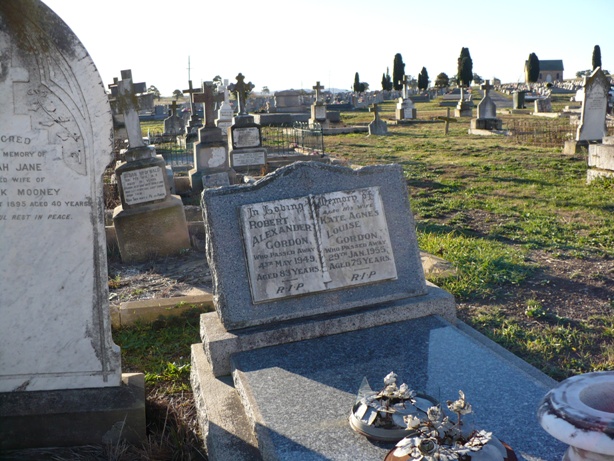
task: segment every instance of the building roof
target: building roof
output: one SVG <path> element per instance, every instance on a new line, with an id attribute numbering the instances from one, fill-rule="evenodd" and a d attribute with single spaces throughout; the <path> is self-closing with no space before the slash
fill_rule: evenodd
<path id="1" fill-rule="evenodd" d="M 541 71 L 562 71 L 564 70 L 563 61 L 561 60 L 539 60 L 540 70 Z"/>

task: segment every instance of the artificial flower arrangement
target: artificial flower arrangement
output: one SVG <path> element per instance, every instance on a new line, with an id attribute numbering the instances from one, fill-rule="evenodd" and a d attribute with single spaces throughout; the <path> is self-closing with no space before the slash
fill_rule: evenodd
<path id="1" fill-rule="evenodd" d="M 459 390 L 459 399 L 455 401 L 447 401 L 447 407 L 451 412 L 456 414 L 456 422 L 445 416 L 440 405 L 434 406 L 428 409 L 426 418 L 418 418 L 412 415 L 405 417 L 405 421 L 410 434 L 397 443 L 396 448 L 386 457 L 386 461 L 515 461 L 516 458 L 512 451 L 489 432 L 482 430 L 474 430 L 467 426 L 463 426 L 462 415 L 466 415 L 472 412 L 471 404 L 467 403 L 463 392 Z"/>
<path id="2" fill-rule="evenodd" d="M 397 441 L 412 431 L 407 428 L 404 418 L 413 415 L 421 414 L 425 416 L 429 407 L 436 404 L 435 399 L 424 394 L 419 394 L 404 383 L 397 387 L 397 375 L 392 371 L 384 379 L 384 387 L 379 391 L 373 391 L 365 377 L 362 383 L 358 394 L 358 398 L 350 416 L 350 425 L 356 431 L 372 439 L 383 441 Z"/>
<path id="3" fill-rule="evenodd" d="M 517 461 L 516 457 L 512 450 L 489 432 L 482 430 L 475 430 L 461 419 L 472 412 L 472 406 L 467 402 L 463 392 L 459 390 L 459 398 L 454 401 L 447 401 L 447 409 L 456 416 L 456 421 L 445 415 L 440 404 L 433 398 L 425 394 L 419 394 L 404 383 L 397 387 L 397 375 L 391 371 L 384 379 L 384 387 L 379 391 L 373 391 L 365 378 L 359 390 L 358 397 L 350 416 L 350 425 L 357 432 L 373 440 L 398 442 L 395 448 L 386 456 L 385 461 Z"/>

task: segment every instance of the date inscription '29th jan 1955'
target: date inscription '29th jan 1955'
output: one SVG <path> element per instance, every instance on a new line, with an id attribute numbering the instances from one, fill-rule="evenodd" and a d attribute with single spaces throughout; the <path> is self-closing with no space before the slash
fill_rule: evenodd
<path id="1" fill-rule="evenodd" d="M 255 304 L 304 294 L 396 279 L 397 274 L 386 220 L 378 186 L 246 205 L 240 208 L 242 226 L 252 298 Z"/>

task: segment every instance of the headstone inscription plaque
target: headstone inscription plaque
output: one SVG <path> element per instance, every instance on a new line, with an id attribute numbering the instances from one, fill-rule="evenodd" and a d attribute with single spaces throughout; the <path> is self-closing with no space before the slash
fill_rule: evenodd
<path id="1" fill-rule="evenodd" d="M 255 303 L 320 291 L 330 290 L 396 278 L 396 268 L 379 188 L 371 188 L 333 192 L 319 195 L 246 205 L 241 208 L 242 225 L 252 297 Z"/>

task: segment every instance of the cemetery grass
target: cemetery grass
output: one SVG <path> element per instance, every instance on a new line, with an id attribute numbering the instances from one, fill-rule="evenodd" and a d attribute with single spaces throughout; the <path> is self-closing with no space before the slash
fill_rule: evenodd
<path id="1" fill-rule="evenodd" d="M 431 120 L 446 109 L 422 111 L 417 103 L 419 114 L 424 123 L 389 127 L 389 136 L 369 137 L 359 133 L 325 138 L 326 151 L 359 165 L 398 163 L 404 168 L 421 249 L 450 261 L 457 269 L 457 275 L 430 279 L 456 296 L 459 318 L 559 381 L 575 374 L 614 368 L 614 228 L 613 181 L 600 181 L 586 186 L 586 154 L 563 156 L 562 147 L 554 148 L 515 144 L 511 137 L 468 136 L 469 120 L 450 123 L 450 135 L 445 136 L 443 123 L 435 123 Z M 383 111 L 383 119 L 393 117 Z"/>

